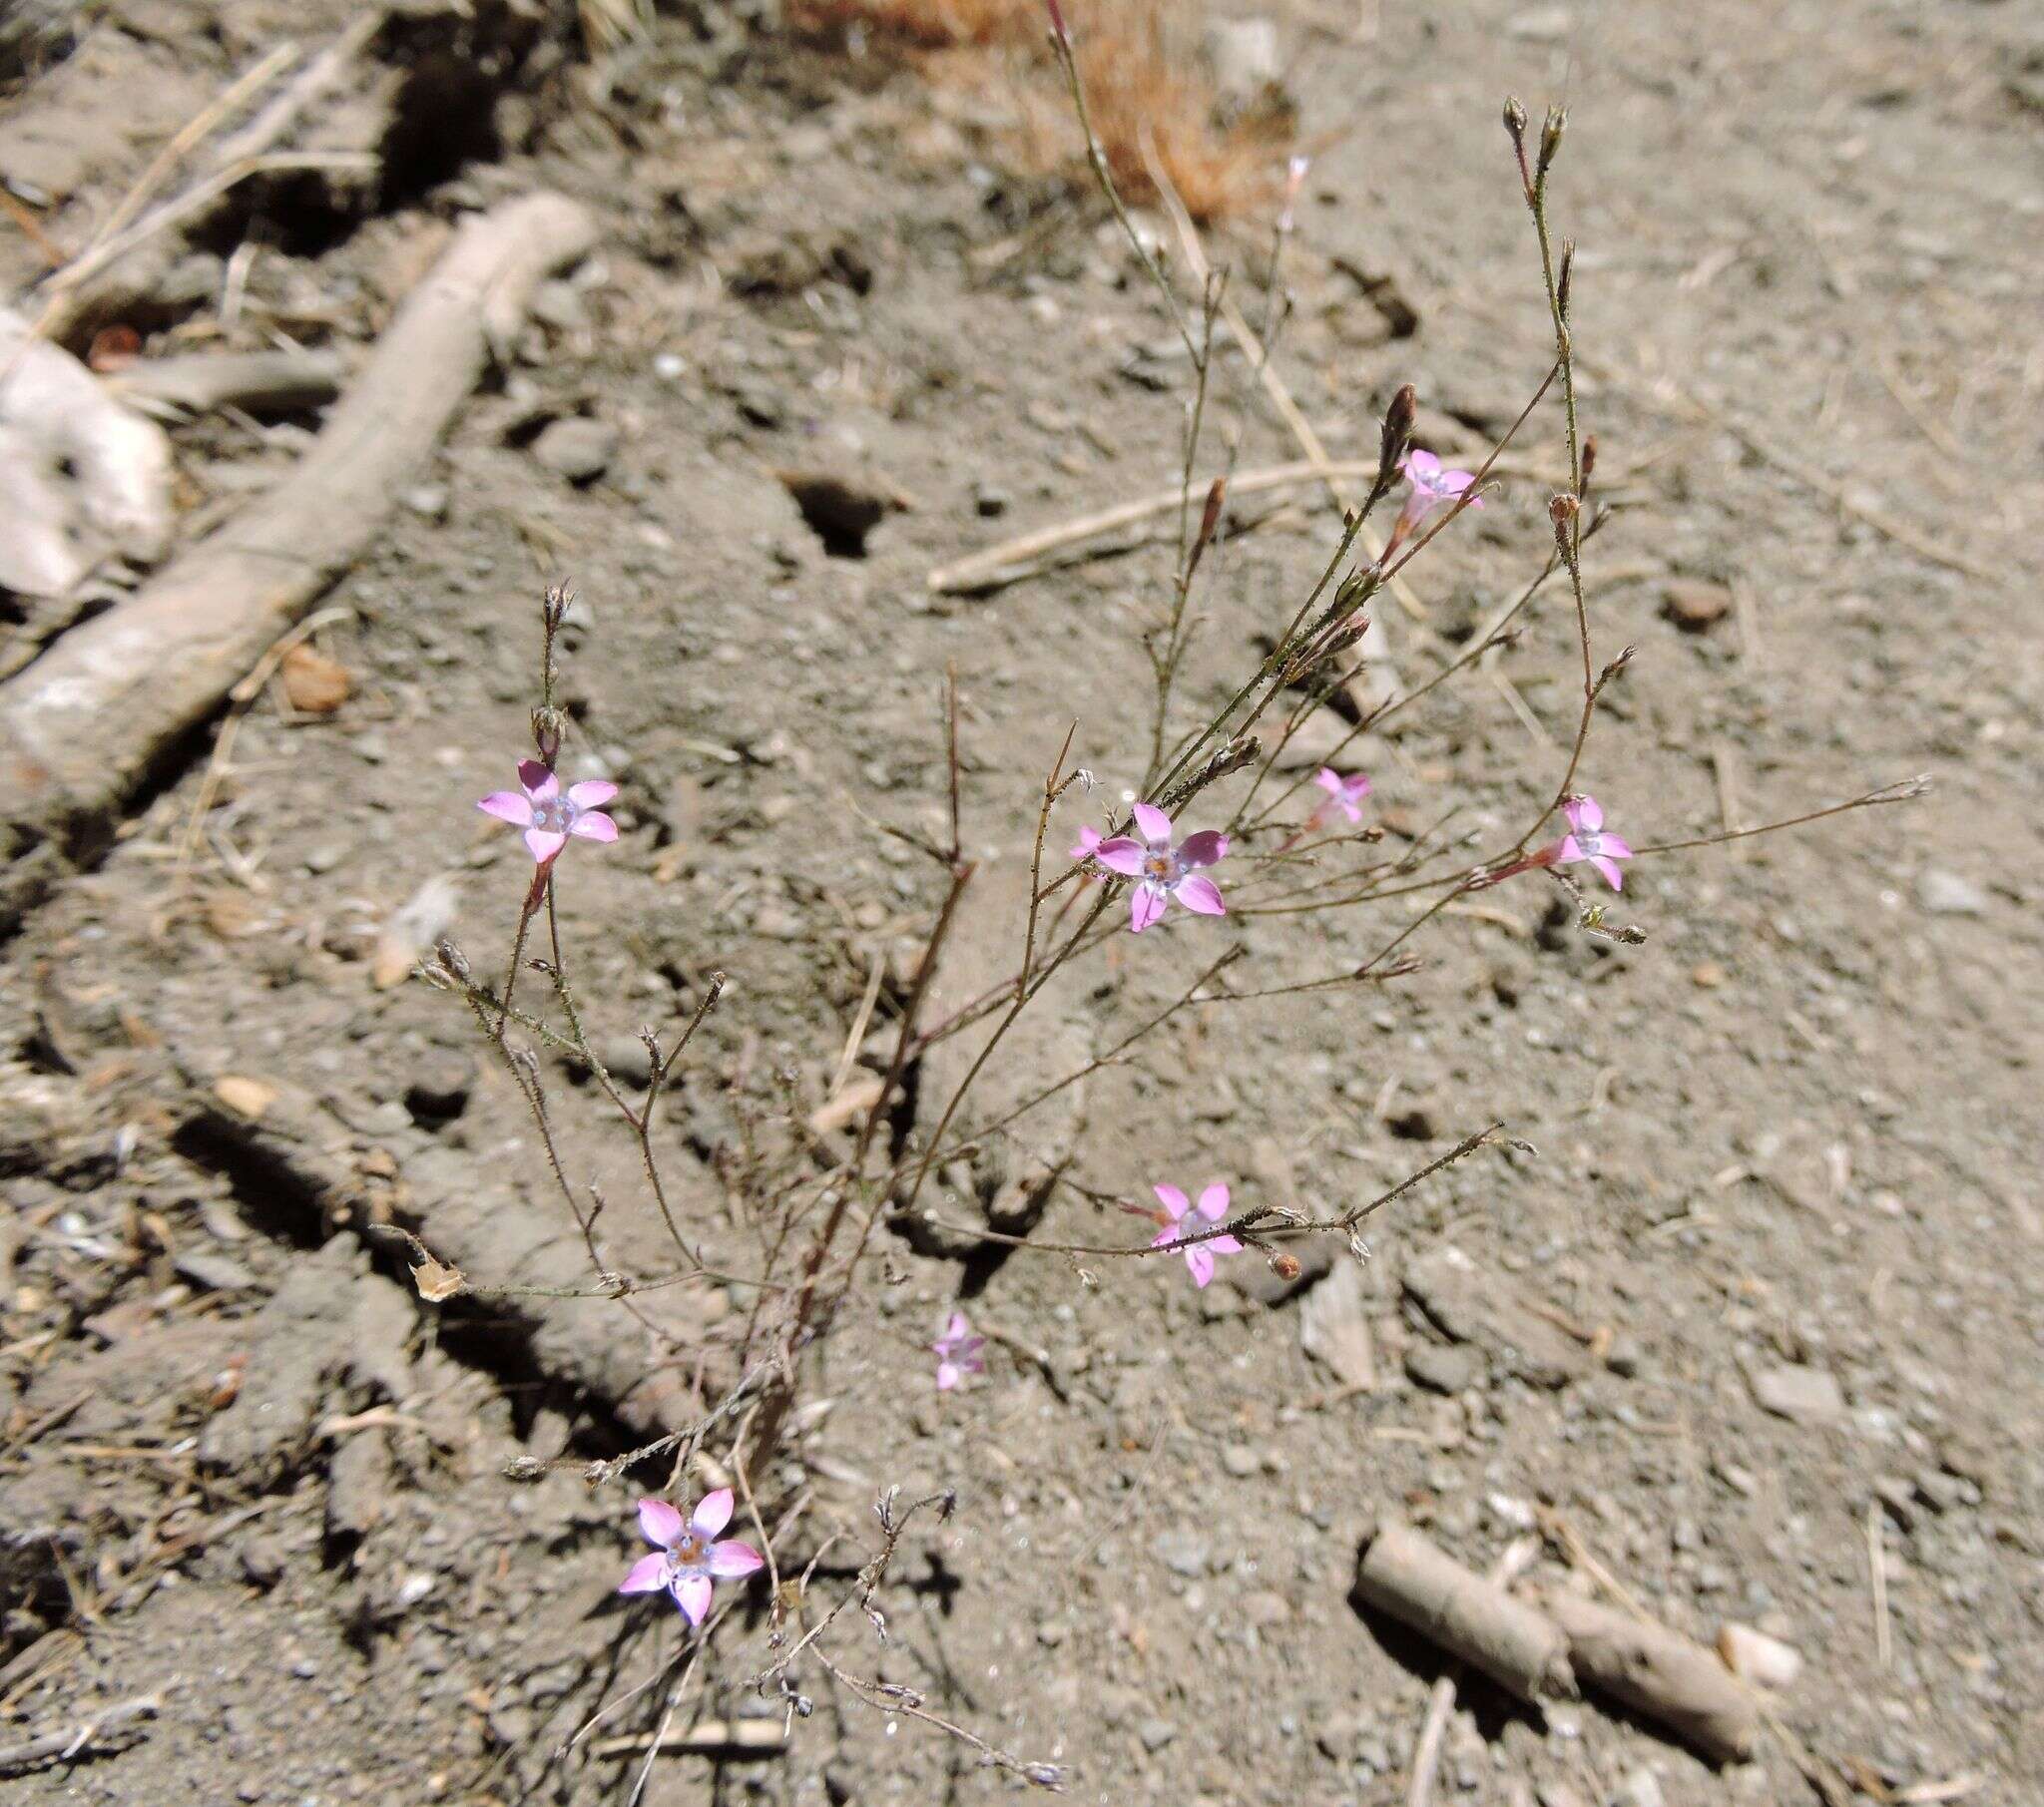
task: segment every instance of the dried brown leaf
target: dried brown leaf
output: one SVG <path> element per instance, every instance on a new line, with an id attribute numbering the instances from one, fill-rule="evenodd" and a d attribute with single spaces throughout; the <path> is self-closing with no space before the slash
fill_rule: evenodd
<path id="1" fill-rule="evenodd" d="M 344 667 L 302 643 L 284 655 L 279 668 L 287 700 L 292 708 L 301 713 L 323 715 L 335 712 L 350 693 L 352 686 L 350 676 Z"/>

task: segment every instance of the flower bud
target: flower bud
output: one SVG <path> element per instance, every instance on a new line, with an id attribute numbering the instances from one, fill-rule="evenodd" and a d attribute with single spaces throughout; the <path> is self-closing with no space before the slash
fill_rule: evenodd
<path id="1" fill-rule="evenodd" d="M 1288 1282 L 1297 1279 L 1301 1271 L 1301 1265 L 1297 1258 L 1287 1252 L 1278 1251 L 1272 1254 L 1269 1259 L 1269 1266 L 1272 1273 L 1281 1280 Z"/>
<path id="2" fill-rule="evenodd" d="M 1550 500 L 1549 513 L 1555 534 L 1557 546 L 1565 561 L 1571 557 L 1574 549 L 1573 528 L 1580 511 L 1580 505 L 1574 496 L 1558 492 Z"/>
<path id="3" fill-rule="evenodd" d="M 1382 423 L 1377 481 L 1380 486 L 1388 486 L 1406 453 L 1416 418 L 1416 390 L 1407 383 L 1397 391 L 1388 407 Z"/>
<path id="4" fill-rule="evenodd" d="M 1227 491 L 1227 476 L 1221 475 L 1213 480 L 1207 496 L 1200 525 L 1195 556 L 1213 540 L 1219 524 Z"/>
<path id="5" fill-rule="evenodd" d="M 565 582 L 549 586 L 544 595 L 542 609 L 545 626 L 551 632 L 559 629 L 573 600 L 572 594 Z"/>
<path id="6" fill-rule="evenodd" d="M 554 708 L 540 707 L 533 710 L 531 719 L 536 750 L 540 762 L 552 771 L 558 758 L 563 724 L 561 712 Z"/>
<path id="7" fill-rule="evenodd" d="M 1557 309 L 1565 320 L 1569 315 L 1573 265 L 1576 247 L 1573 239 L 1567 239 L 1562 246 L 1557 280 L 1556 297 Z"/>
<path id="8" fill-rule="evenodd" d="M 1593 433 L 1584 437 L 1581 449 L 1581 473 L 1582 489 L 1587 492 L 1596 464 L 1598 452 L 1597 436 Z"/>
<path id="9" fill-rule="evenodd" d="M 1528 122 L 1527 115 L 1521 103 L 1514 97 L 1508 96 L 1503 107 L 1503 124 L 1516 149 L 1522 145 Z"/>
<path id="10" fill-rule="evenodd" d="M 1053 38 L 1059 45 L 1069 50 L 1071 43 L 1070 35 L 1058 0 L 1046 0 Z"/>
<path id="11" fill-rule="evenodd" d="M 1536 169 L 1540 179 L 1545 178 L 1559 150 L 1567 126 L 1567 109 L 1561 106 L 1554 106 L 1549 109 L 1544 122 Z"/>

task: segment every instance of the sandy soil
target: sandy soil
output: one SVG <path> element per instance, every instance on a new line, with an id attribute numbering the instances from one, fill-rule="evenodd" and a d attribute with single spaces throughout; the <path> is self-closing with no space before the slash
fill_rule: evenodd
<path id="1" fill-rule="evenodd" d="M 957 1489 L 956 1516 L 906 1537 L 876 1601 L 884 1645 L 855 1608 L 827 1646 L 1019 1757 L 1064 1765 L 1077 1799 L 1389 1804 L 1404 1798 L 1439 1654 L 1351 1600 L 1358 1539 L 1397 1512 L 1486 1568 L 1516 1535 L 1552 1533 L 1530 1589 L 1569 1570 L 1569 1539 L 1654 1615 L 1704 1640 L 1759 1625 L 1802 1652 L 1756 1762 L 1714 1772 L 1662 1733 L 1592 1700 L 1531 1713 L 1477 1682 L 1449 1720 L 1435 1799 L 1648 1804 L 1818 1799 L 1790 1747 L 1805 1748 L 1839 1799 L 2016 1806 L 2044 1773 L 2038 831 L 2044 114 L 2035 16 L 2012 4 L 1387 8 L 1358 43 L 1352 7 L 1279 14 L 1303 136 L 1318 148 L 1286 257 L 1295 308 L 1278 361 L 1337 457 L 1369 456 L 1390 394 L 1417 385 L 1432 444 L 1468 461 L 1524 400 L 1550 355 L 1530 230 L 1497 109 L 1506 91 L 1572 110 L 1556 191 L 1574 277 L 1585 408 L 1619 503 L 1588 571 L 1600 652 L 1635 647 L 1585 779 L 1638 844 L 1790 814 L 1927 771 L 1934 788 L 1909 804 L 1735 846 L 1640 859 L 1622 901 L 1636 948 L 1582 935 L 1537 873 L 1430 924 L 1395 986 L 1187 1013 L 1091 1084 L 1042 1235 L 1133 1237 L 1112 1203 L 1161 1178 L 1346 1209 L 1493 1121 L 1532 1146 L 1449 1170 L 1373 1219 L 1361 1265 L 1276 1301 L 1172 1264 L 939 1257 L 888 1233 L 810 1381 L 829 1406 L 760 1489 L 804 1504 L 780 1563 L 821 1554 L 812 1598 L 834 1602 L 876 1546 L 875 1495 Z M 370 1214 L 558 1213 L 511 1086 L 446 997 L 372 973 L 391 913 L 437 884 L 451 930 L 501 959 L 528 867 L 471 802 L 509 781 L 533 686 L 534 605 L 547 580 L 582 598 L 569 638 L 567 766 L 622 783 L 617 847 L 570 849 L 565 926 L 605 1045 L 683 1020 L 721 968 L 733 987 L 696 1050 L 662 1142 L 697 1231 L 742 1253 L 755 1246 L 750 1200 L 800 1148 L 770 1119 L 821 1102 L 876 961 L 898 976 L 942 895 L 930 862 L 874 822 L 941 834 L 941 676 L 962 695 L 962 805 L 990 889 L 1026 862 L 1042 775 L 1071 721 L 1107 796 L 1135 782 L 1150 688 L 1136 637 L 1165 596 L 1171 547 L 1094 556 L 980 597 L 936 597 L 925 574 L 1010 534 L 1174 480 L 1182 376 L 1168 322 L 1102 209 L 1001 163 L 999 66 L 957 91 L 716 11 L 592 65 L 563 22 L 468 40 L 429 16 L 384 46 L 430 125 L 351 214 L 279 188 L 199 251 L 261 245 L 224 319 L 218 288 L 144 353 L 261 346 L 276 333 L 341 348 L 353 367 L 462 210 L 553 188 L 596 211 L 603 243 L 475 398 L 376 546 L 326 601 L 354 693 L 331 715 L 247 714 L 196 851 L 180 859 L 211 742 L 188 747 L 107 857 L 70 879 L 0 948 L 0 1749 L 153 1695 L 159 1709 L 66 1760 L 23 1764 L 13 1799 L 291 1802 L 627 1799 L 661 1691 L 622 1700 L 679 1650 L 679 1620 L 612 1590 L 636 1553 L 628 1486 L 590 1492 L 579 1468 L 645 1427 L 555 1366 L 515 1312 L 422 1307 L 399 1262 L 350 1228 L 332 1233 L 304 1173 L 250 1157 L 192 1102 L 236 1074 L 303 1101 Z M 0 145 L 59 244 L 79 241 L 166 137 L 287 28 L 308 45 L 340 4 L 115 4 L 69 58 L 15 90 Z M 1375 817 L 1396 844 L 1451 812 L 1473 845 L 1505 838 L 1552 787 L 1574 728 L 1577 650 L 1561 599 L 1486 670 L 1367 742 Z M 813 1707 L 783 1752 L 737 1760 L 675 1755 L 653 1765 L 648 1802 L 1004 1799 L 1022 1786 L 912 1721 L 876 1710 L 810 1663 L 791 1679 Z M 1174 998 L 1233 939 L 1270 983 L 1355 964 L 1411 920 L 1407 900 L 1116 941 L 1065 1008 L 1098 1050 Z M 1317 574 L 1339 525 L 1309 488 L 1239 503 L 1188 671 L 1186 707 L 1211 707 Z M 1515 477 L 1412 571 L 1426 620 L 1385 611 L 1400 673 L 1420 680 L 1537 569 L 1546 486 Z M 286 470 L 315 419 L 175 430 L 188 528 Z M 765 1591 L 740 1593 L 693 1676 L 684 1717 L 780 1725 L 785 1705 L 739 1685 L 767 1657 Z M 822 543 L 775 470 L 824 466 L 899 495 L 851 557 Z M 1209 464 L 1298 456 L 1222 359 Z M 958 1301 L 997 1333 L 987 1374 L 939 1397 L 923 1347 Z M 611 1209 L 643 1213 L 629 1147 L 558 1085 L 564 1139 L 613 1180 Z M 1300 1347 L 1318 1321 L 1367 1336 L 1374 1381 L 1349 1388 Z M 1259 313 L 1266 220 L 1215 236 Z M 1419 317 L 1395 339 L 1362 278 L 1388 275 Z M 740 1288 L 691 1295 L 706 1335 L 752 1303 Z M 1517 449 L 1553 469 L 1558 414 Z M 580 1243 L 558 1215 L 548 1233 L 565 1276 Z"/>

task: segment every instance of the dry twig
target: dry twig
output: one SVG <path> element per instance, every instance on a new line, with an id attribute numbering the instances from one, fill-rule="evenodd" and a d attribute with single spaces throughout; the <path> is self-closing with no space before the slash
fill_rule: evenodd
<path id="1" fill-rule="evenodd" d="M 52 880 L 60 857 L 90 857 L 103 847 L 118 808 L 179 739 L 208 717 L 239 678 L 357 558 L 491 356 L 515 331 L 530 293 L 546 274 L 586 253 L 596 234 L 587 211 L 563 198 L 540 193 L 471 220 L 389 326 L 363 372 L 291 475 L 165 569 L 124 605 L 78 628 L 0 691 L 0 852 L 14 857 L 0 919 L 19 909 Z"/>

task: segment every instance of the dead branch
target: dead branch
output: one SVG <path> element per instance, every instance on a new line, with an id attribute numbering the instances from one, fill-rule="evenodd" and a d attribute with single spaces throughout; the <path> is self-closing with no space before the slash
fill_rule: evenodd
<path id="1" fill-rule="evenodd" d="M 1455 1704 L 1458 1686 L 1458 1672 L 1452 1667 L 1435 1681 L 1429 1697 L 1429 1706 L 1415 1750 L 1406 1807 L 1427 1807 L 1446 1725 Z M 1532 1563 L 1539 1551 L 1539 1539 L 1528 1536 L 1509 1545 L 1487 1575 L 1488 1584 L 1503 1590 Z"/>
<path id="2" fill-rule="evenodd" d="M 1658 1623 L 1600 1604 L 1572 1591 L 1556 1591 L 1547 1598 L 1547 1610 L 1566 1636 L 1569 1659 L 1580 1681 L 1674 1732 L 1703 1755 L 1719 1763 L 1743 1761 L 1752 1756 L 1760 1728 L 1760 1714 L 1754 1699 L 1711 1650 Z"/>
<path id="3" fill-rule="evenodd" d="M 383 25 L 388 9 L 373 5 L 364 10 L 256 115 L 216 147 L 205 174 L 178 196 L 137 218 L 179 156 L 193 148 L 221 121 L 295 59 L 295 46 L 281 44 L 184 129 L 125 199 L 92 244 L 50 278 L 44 289 L 45 306 L 37 322 L 38 334 L 69 341 L 87 320 L 103 314 L 131 284 L 117 267 L 137 248 L 201 213 L 240 182 L 264 170 L 274 149 L 335 86 Z"/>
<path id="4" fill-rule="evenodd" d="M 191 354 L 143 361 L 102 380 L 113 395 L 147 412 L 197 416 L 233 406 L 259 416 L 302 411 L 329 403 L 338 393 L 344 369 L 339 356 L 328 352 L 273 352 Z"/>
<path id="5" fill-rule="evenodd" d="M 602 1287 L 549 1287 L 564 1274 L 563 1248 L 574 1232 L 552 1211 L 508 1185 L 479 1184 L 462 1161 L 416 1156 L 391 1178 L 375 1174 L 377 1149 L 359 1150 L 360 1140 L 308 1095 L 282 1081 L 206 1075 L 178 1063 L 187 1090 L 179 1106 L 185 1131 L 219 1145 L 233 1162 L 265 1175 L 273 1196 L 323 1233 L 345 1224 L 375 1235 L 399 1185 L 407 1219 L 418 1224 L 424 1240 L 398 1236 L 430 1251 L 463 1276 L 462 1289 L 517 1322 L 541 1371 L 588 1390 L 636 1434 L 654 1434 L 696 1415 L 697 1405 L 686 1367 L 672 1359 L 675 1350 L 699 1344 L 704 1330 L 704 1284 L 670 1285 L 655 1279 L 672 1267 L 672 1250 L 643 1213 L 620 1211 L 604 1222 L 606 1259 L 617 1268 L 615 1294 L 632 1293 L 644 1319 L 643 1335 L 621 1336 Z M 711 1208 L 707 1195 L 689 1200 L 689 1215 L 699 1221 Z M 679 1185 L 683 1160 L 665 1161 Z"/>
<path id="6" fill-rule="evenodd" d="M 483 370 L 492 352 L 515 332 L 530 294 L 543 276 L 585 254 L 596 238 L 589 213 L 564 198 L 542 193 L 470 220 L 379 340 L 370 361 L 293 473 L 204 541 L 184 553 L 127 604 L 76 629 L 0 691 L 0 853 L 12 866 L 0 899 L 2 926 L 54 880 L 59 861 L 91 859 L 103 848 L 121 805 L 178 742 L 211 715 L 256 659 L 352 565 Z"/>
<path id="7" fill-rule="evenodd" d="M 138 1722 L 155 1717 L 162 1707 L 157 1696 L 144 1696 L 111 1705 L 83 1723 L 0 1748 L 0 1774 L 16 1774 L 54 1760 L 68 1760 L 90 1753 L 103 1752 L 133 1739 L 138 1734 Z"/>
<path id="8" fill-rule="evenodd" d="M 1357 1593 L 1366 1602 L 1416 1630 L 1530 1704 L 1576 1695 L 1566 1636 L 1554 1619 L 1451 1559 L 1415 1530 L 1394 1522 L 1380 1525 L 1364 1546 L 1357 1579 Z"/>

